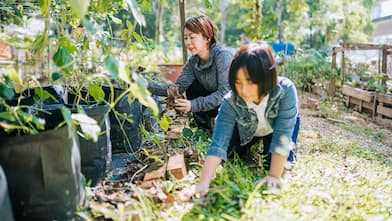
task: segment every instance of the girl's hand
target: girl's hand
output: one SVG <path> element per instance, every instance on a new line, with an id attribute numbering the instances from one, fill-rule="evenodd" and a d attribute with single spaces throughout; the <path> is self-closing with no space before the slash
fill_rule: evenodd
<path id="1" fill-rule="evenodd" d="M 191 101 L 184 99 L 176 99 L 175 102 L 175 109 L 186 113 L 190 111 L 191 111 Z"/>
<path id="2" fill-rule="evenodd" d="M 207 194 L 209 190 L 209 186 L 208 185 L 204 185 L 200 183 L 199 184 L 186 187 L 180 191 L 178 195 L 180 199 L 180 200 L 184 201 L 188 201 L 192 196 L 198 193 L 199 193 L 203 196 Z"/>
<path id="3" fill-rule="evenodd" d="M 281 179 L 273 176 L 267 175 L 269 176 L 267 176 L 260 180 L 260 182 L 264 184 L 268 189 L 268 191 L 274 194 L 280 194 L 281 190 L 283 185 Z"/>

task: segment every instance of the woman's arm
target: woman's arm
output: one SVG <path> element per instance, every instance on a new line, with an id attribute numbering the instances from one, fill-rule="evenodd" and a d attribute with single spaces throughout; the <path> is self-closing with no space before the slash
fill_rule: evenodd
<path id="1" fill-rule="evenodd" d="M 201 97 L 196 98 L 191 101 L 191 111 L 194 112 L 207 111 L 212 110 L 219 106 L 221 103 L 225 94 L 230 91 L 230 87 L 228 81 L 228 74 L 232 58 L 232 54 L 229 51 L 225 50 L 217 53 L 214 58 L 214 63 L 212 64 L 216 66 L 216 72 L 208 74 L 217 75 L 217 90 L 213 92 L 207 96 Z"/>
<path id="2" fill-rule="evenodd" d="M 179 85 L 179 91 L 181 95 L 190 85 L 191 85 L 195 78 L 195 77 L 193 73 L 191 58 L 190 58 L 184 66 L 175 84 Z M 167 96 L 167 88 L 169 84 L 165 84 L 165 83 L 161 84 L 154 82 L 149 82 L 148 84 L 148 88 L 150 92 L 154 95 L 163 96 Z"/>

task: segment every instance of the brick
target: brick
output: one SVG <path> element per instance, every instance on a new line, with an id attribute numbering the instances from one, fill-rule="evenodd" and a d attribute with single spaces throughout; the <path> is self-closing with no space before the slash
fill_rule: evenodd
<path id="1" fill-rule="evenodd" d="M 178 179 L 182 179 L 187 173 L 184 156 L 183 154 L 179 154 L 177 155 L 171 156 L 169 157 L 167 171 L 172 174 L 172 175 Z"/>

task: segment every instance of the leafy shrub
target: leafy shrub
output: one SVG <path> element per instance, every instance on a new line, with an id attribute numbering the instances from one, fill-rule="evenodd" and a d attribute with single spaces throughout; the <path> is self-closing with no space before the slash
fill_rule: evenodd
<path id="1" fill-rule="evenodd" d="M 324 80 L 328 80 L 332 77 L 336 78 L 337 72 L 331 69 L 331 62 L 327 58 L 327 54 L 311 49 L 302 53 L 298 53 L 290 60 L 282 66 L 280 70 L 281 74 L 289 78 L 295 82 L 298 88 L 305 90 L 309 88 L 313 84 L 312 80 L 315 79 Z"/>

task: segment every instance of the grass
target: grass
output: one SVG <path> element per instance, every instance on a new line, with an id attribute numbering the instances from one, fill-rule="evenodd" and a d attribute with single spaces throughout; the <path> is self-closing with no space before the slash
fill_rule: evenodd
<path id="1" fill-rule="evenodd" d="M 257 171 L 250 169 L 247 164 L 237 158 L 227 162 L 217 171 L 216 176 L 211 185 L 209 194 L 205 197 L 197 198 L 187 203 L 176 203 L 163 204 L 142 196 L 138 196 L 139 202 L 132 200 L 133 210 L 138 212 L 140 220 L 261 220 L 301 220 L 305 221 L 316 220 L 392 220 L 392 158 L 370 147 L 364 146 L 347 138 L 338 131 L 334 134 L 328 135 L 308 125 L 309 129 L 301 128 L 299 138 L 298 161 L 293 170 L 284 175 L 284 186 L 281 195 L 265 194 L 263 187 L 257 186 L 257 180 L 263 177 L 265 172 L 261 170 Z M 179 190 L 184 186 L 198 181 L 196 180 L 186 183 L 173 180 L 164 181 L 166 186 L 171 186 L 171 194 L 175 195 L 175 189 Z M 205 152 L 210 141 L 203 134 L 194 143 L 196 149 Z M 373 131 L 358 133 L 368 140 Z M 193 171 L 199 175 L 201 166 L 193 164 Z M 361 131 L 354 124 L 346 129 L 352 131 Z M 115 214 L 121 213 L 121 207 L 117 207 Z M 124 220 L 121 216 L 117 216 L 117 220 Z M 345 130 L 344 126 L 339 130 Z"/>
<path id="2" fill-rule="evenodd" d="M 325 137 L 320 139 L 314 131 L 302 131 L 300 135 L 305 141 L 310 141 L 309 145 L 303 146 L 299 154 L 299 160 L 294 170 L 284 176 L 285 186 L 281 195 L 268 195 L 262 194 L 262 190 L 255 190 L 254 182 L 258 177 L 238 160 L 226 165 L 218 174 L 211 186 L 211 190 L 204 205 L 196 204 L 192 210 L 185 216 L 184 220 L 260 220 L 261 217 L 265 217 L 269 220 L 392 220 L 392 161 L 373 151 L 367 150 L 353 143 L 342 137 L 338 138 Z M 251 193 L 255 195 L 250 199 L 248 198 Z"/>

